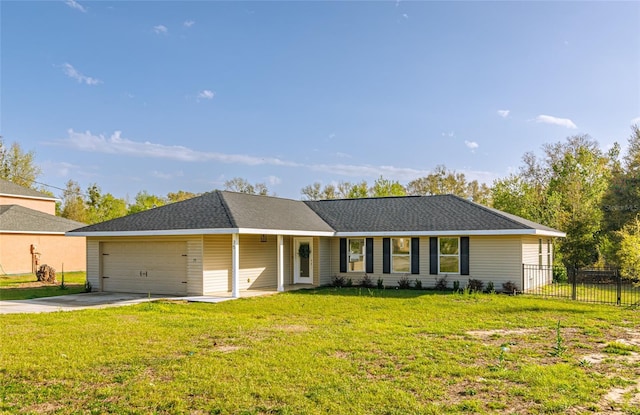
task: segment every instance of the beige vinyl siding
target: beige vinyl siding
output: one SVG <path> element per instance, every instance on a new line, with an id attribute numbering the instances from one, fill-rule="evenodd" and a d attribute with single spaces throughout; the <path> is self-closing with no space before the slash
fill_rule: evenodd
<path id="1" fill-rule="evenodd" d="M 461 286 L 465 285 L 469 278 L 478 279 L 483 281 L 485 285 L 489 282 L 493 282 L 496 291 L 501 291 L 503 283 L 510 281 L 514 283 L 520 288 L 522 284 L 522 257 L 521 236 L 472 236 L 470 239 L 470 276 L 461 276 Z"/>
<path id="2" fill-rule="evenodd" d="M 266 242 L 261 242 L 261 235 L 240 235 L 239 268 L 240 268 L 239 285 L 241 290 L 264 288 L 275 288 L 277 285 L 277 235 L 266 235 Z"/>
<path id="3" fill-rule="evenodd" d="M 539 241 L 540 237 L 534 236 L 523 236 L 522 239 L 522 263 L 529 265 L 538 265 L 538 261 L 539 257 L 538 253 L 539 245 Z M 546 259 L 546 239 L 542 238 L 543 242 L 543 253 Z M 544 257 L 542 261 L 545 261 Z"/>
<path id="4" fill-rule="evenodd" d="M 524 287 L 521 288 L 525 291 L 539 286 L 551 283 L 553 278 L 552 269 L 548 267 L 547 252 L 547 242 L 548 238 L 536 236 L 524 236 L 522 239 L 522 248 L 523 264 L 535 266 L 537 270 L 535 273 L 530 269 L 527 276 L 524 276 Z M 542 241 L 542 263 L 543 267 L 538 270 L 537 267 L 539 264 L 539 244 L 540 238 Z"/>
<path id="5" fill-rule="evenodd" d="M 204 291 L 203 284 L 203 263 L 202 259 L 203 255 L 203 238 L 201 237 L 187 241 L 187 280 L 188 281 L 187 288 L 187 294 L 192 295 L 203 295 Z"/>
<path id="6" fill-rule="evenodd" d="M 232 248 L 232 240 L 231 235 L 206 235 L 203 239 L 203 291 L 205 295 L 210 293 L 231 291 Z"/>
<path id="7" fill-rule="evenodd" d="M 93 291 L 102 291 L 100 274 L 100 244 L 99 240 L 91 238 L 86 238 L 86 275 L 87 279 L 91 285 Z"/>
<path id="8" fill-rule="evenodd" d="M 318 244 L 319 258 L 319 274 L 318 285 L 329 285 L 331 282 L 332 273 L 331 272 L 331 238 L 325 237 L 321 237 Z"/>

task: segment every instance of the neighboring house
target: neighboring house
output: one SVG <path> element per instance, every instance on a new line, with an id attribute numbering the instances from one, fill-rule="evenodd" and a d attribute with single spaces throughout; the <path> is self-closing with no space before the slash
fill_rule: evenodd
<path id="1" fill-rule="evenodd" d="M 48 264 L 59 272 L 64 264 L 64 271 L 77 271 L 84 270 L 86 265 L 86 246 L 84 238 L 73 239 L 65 237 L 65 232 L 87 225 L 82 223 L 55 216 L 55 209 L 56 199 L 46 194 L 0 179 L 0 274 L 17 274 L 35 272 L 40 264 Z"/>
<path id="2" fill-rule="evenodd" d="M 87 276 L 95 290 L 182 295 L 203 295 L 226 292 L 238 298 L 242 289 L 276 289 L 282 292 L 286 287 L 327 285 L 338 275 L 351 279 L 355 285 L 367 274 L 374 281 L 383 278 L 385 286 L 396 286 L 400 278 L 420 279 L 424 287 L 433 286 L 437 279 L 447 277 L 450 288 L 457 279 L 463 288 L 470 278 L 493 282 L 498 291 L 504 282 L 511 281 L 521 289 L 528 283 L 523 280 L 523 264 L 552 264 L 551 238 L 566 236 L 562 232 L 451 195 L 395 197 L 320 201 L 302 201 L 221 191 L 215 191 L 195 198 L 72 231 L 66 235 L 87 237 Z"/>

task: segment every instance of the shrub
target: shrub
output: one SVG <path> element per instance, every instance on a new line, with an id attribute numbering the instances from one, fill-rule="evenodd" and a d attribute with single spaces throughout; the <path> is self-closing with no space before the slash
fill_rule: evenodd
<path id="1" fill-rule="evenodd" d="M 436 278 L 435 289 L 438 290 L 443 291 L 441 290 L 446 290 L 448 285 L 447 279 L 447 275 L 444 276 L 439 278 L 437 276 Z"/>
<path id="2" fill-rule="evenodd" d="M 84 288 L 84 292 L 89 293 L 92 291 L 92 286 L 89 280 L 85 280 Z"/>
<path id="3" fill-rule="evenodd" d="M 414 284 L 414 288 L 417 290 L 422 290 L 422 281 L 418 279 L 416 279 Z"/>
<path id="4" fill-rule="evenodd" d="M 374 285 L 373 281 L 370 276 L 367 275 L 369 274 L 365 274 L 360 282 L 360 285 L 365 288 L 372 288 Z"/>
<path id="5" fill-rule="evenodd" d="M 377 281 L 377 288 L 379 289 L 383 289 L 384 287 L 384 282 L 382 278 L 378 278 Z"/>
<path id="6" fill-rule="evenodd" d="M 556 266 L 554 267 L 553 268 L 553 282 L 562 283 L 566 283 L 568 280 L 567 269 L 564 267 L 560 266 Z"/>
<path id="7" fill-rule="evenodd" d="M 495 293 L 494 283 L 491 281 L 490 280 L 487 284 L 486 291 L 488 293 Z"/>
<path id="8" fill-rule="evenodd" d="M 484 284 L 481 280 L 475 279 L 469 279 L 467 286 L 468 290 L 472 292 L 482 292 Z"/>
<path id="9" fill-rule="evenodd" d="M 404 274 L 398 281 L 398 287 L 401 289 L 410 289 L 411 287 L 411 282 L 409 279 L 407 274 Z"/>
<path id="10" fill-rule="evenodd" d="M 514 282 L 508 281 L 502 284 L 502 290 L 504 293 L 511 294 L 516 294 L 517 292 L 517 287 Z"/>
<path id="11" fill-rule="evenodd" d="M 458 291 L 460 290 L 460 282 L 456 280 L 456 281 L 453 282 L 453 290 L 457 292 Z"/>
<path id="12" fill-rule="evenodd" d="M 353 286 L 353 282 L 351 278 L 347 278 L 346 281 L 345 286 L 347 287 L 351 287 Z"/>
<path id="13" fill-rule="evenodd" d="M 332 278 L 331 285 L 334 287 L 341 287 L 345 286 L 346 282 L 344 277 L 339 275 L 337 275 Z"/>

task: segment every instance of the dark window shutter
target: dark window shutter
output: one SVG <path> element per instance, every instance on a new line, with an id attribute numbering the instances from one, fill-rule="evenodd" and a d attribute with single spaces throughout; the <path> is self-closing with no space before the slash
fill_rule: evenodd
<path id="1" fill-rule="evenodd" d="M 438 237 L 430 237 L 430 275 L 438 275 Z"/>
<path id="2" fill-rule="evenodd" d="M 390 238 L 383 238 L 383 273 L 390 273 L 391 270 L 390 265 L 391 260 L 390 255 Z"/>
<path id="3" fill-rule="evenodd" d="M 411 273 L 414 274 L 418 274 L 420 273 L 419 268 L 419 243 L 420 239 L 418 238 L 411 238 Z"/>
<path id="4" fill-rule="evenodd" d="M 365 253 L 366 257 L 365 272 L 369 273 L 373 273 L 373 268 L 374 251 L 373 247 L 374 243 L 373 242 L 373 238 L 366 238 L 366 249 Z"/>
<path id="5" fill-rule="evenodd" d="M 461 275 L 469 275 L 469 237 L 460 237 L 460 267 Z"/>
<path id="6" fill-rule="evenodd" d="M 340 272 L 347 272 L 347 239 L 345 238 L 340 238 Z"/>

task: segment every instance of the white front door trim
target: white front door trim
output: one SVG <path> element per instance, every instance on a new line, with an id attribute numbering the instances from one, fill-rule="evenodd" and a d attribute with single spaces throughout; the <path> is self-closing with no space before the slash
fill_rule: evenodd
<path id="1" fill-rule="evenodd" d="M 307 238 L 294 238 L 294 284 L 313 284 L 313 238 L 309 237 Z M 309 256 L 306 262 L 300 257 L 299 252 L 301 244 L 308 244 L 310 249 Z M 301 266 L 308 267 L 308 275 L 306 276 L 301 275 Z"/>

